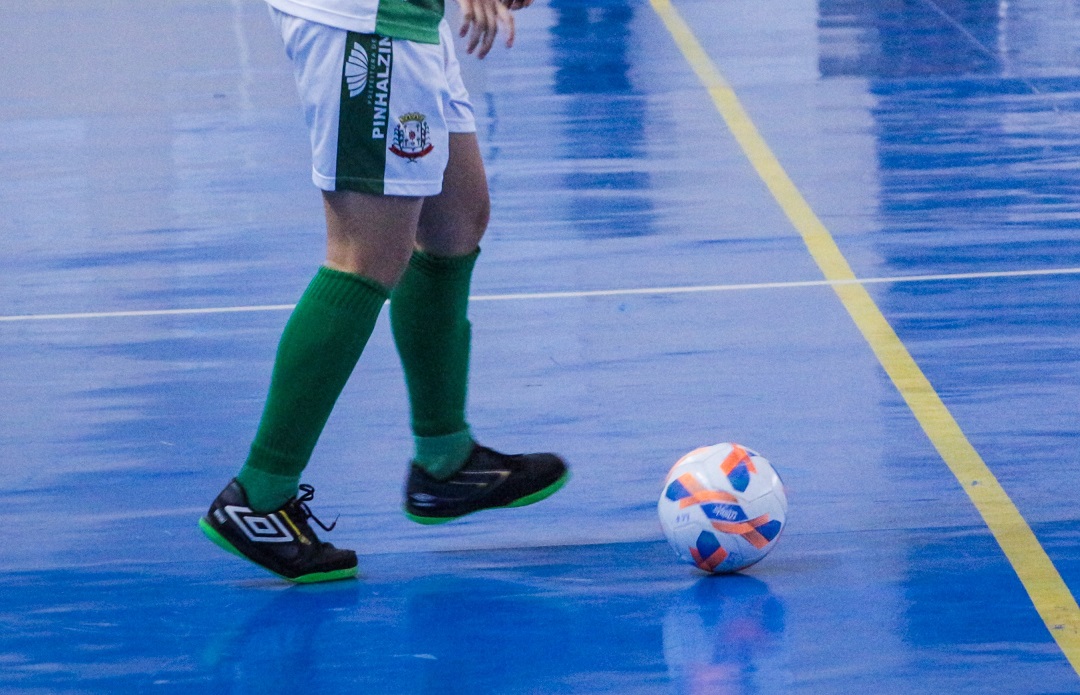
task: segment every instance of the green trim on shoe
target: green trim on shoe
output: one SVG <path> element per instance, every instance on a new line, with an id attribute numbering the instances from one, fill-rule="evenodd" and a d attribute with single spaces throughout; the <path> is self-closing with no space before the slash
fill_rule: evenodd
<path id="1" fill-rule="evenodd" d="M 299 576 L 295 578 L 286 577 L 252 561 L 244 555 L 210 525 L 205 518 L 200 518 L 198 523 L 199 527 L 209 540 L 222 549 L 287 581 L 300 584 L 304 584 L 333 581 L 356 578 L 358 574 L 358 567 L 328 572 L 317 572 Z"/>
<path id="2" fill-rule="evenodd" d="M 549 486 L 529 495 L 525 496 L 505 505 L 480 509 L 459 516 L 443 517 L 428 517 L 418 516 L 404 511 L 405 516 L 412 521 L 425 525 L 437 525 L 450 522 L 488 509 L 506 509 L 527 506 L 542 501 L 561 489 L 569 481 L 571 471 L 567 470 L 561 477 Z"/>

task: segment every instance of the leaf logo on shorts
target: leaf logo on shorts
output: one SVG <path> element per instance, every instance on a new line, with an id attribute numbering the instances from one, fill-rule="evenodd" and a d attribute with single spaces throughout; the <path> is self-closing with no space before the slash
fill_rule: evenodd
<path id="1" fill-rule="evenodd" d="M 412 112 L 400 117 L 394 132 L 393 143 L 389 148 L 391 152 L 400 157 L 414 161 L 429 154 L 435 147 L 429 143 L 429 127 L 423 114 Z"/>
<path id="2" fill-rule="evenodd" d="M 367 85 L 369 60 L 367 52 L 359 41 L 354 41 L 351 51 L 344 68 L 346 82 L 348 86 L 350 97 L 356 97 L 364 91 Z"/>

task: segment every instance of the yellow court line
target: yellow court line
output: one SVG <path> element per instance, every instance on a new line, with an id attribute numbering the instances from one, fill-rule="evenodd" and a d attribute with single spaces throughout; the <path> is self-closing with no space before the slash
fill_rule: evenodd
<path id="1" fill-rule="evenodd" d="M 1075 671 L 1080 672 L 1080 608 L 1036 536 L 973 446 L 862 284 L 843 282 L 831 285 L 931 441 L 971 499 L 1019 577 L 1044 622 Z M 856 280 L 855 275 L 830 233 L 797 189 L 740 103 L 738 97 L 706 53 L 692 31 L 669 0 L 649 0 L 705 88 L 744 153 L 800 235 L 828 281 Z"/>

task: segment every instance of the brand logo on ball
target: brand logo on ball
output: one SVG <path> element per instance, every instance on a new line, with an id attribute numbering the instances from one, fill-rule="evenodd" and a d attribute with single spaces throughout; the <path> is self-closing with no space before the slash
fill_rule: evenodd
<path id="1" fill-rule="evenodd" d="M 423 114 L 412 112 L 400 117 L 394 131 L 393 142 L 389 148 L 392 153 L 413 162 L 427 155 L 435 148 L 429 141 L 429 127 Z"/>
<path id="2" fill-rule="evenodd" d="M 707 518 L 731 522 L 746 520 L 747 516 L 741 506 L 735 505 L 720 504 L 702 503 L 701 508 Z"/>

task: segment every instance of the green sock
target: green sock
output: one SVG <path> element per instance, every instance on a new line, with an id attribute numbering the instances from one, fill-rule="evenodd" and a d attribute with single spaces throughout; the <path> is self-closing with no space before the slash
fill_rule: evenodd
<path id="1" fill-rule="evenodd" d="M 388 293 L 380 284 L 361 276 L 321 267 L 295 308 L 283 332 L 278 348 L 265 408 L 247 460 L 237 477 L 244 488 L 253 509 L 264 512 L 276 509 L 297 493 L 299 480 L 338 397 L 367 343 Z"/>
<path id="2" fill-rule="evenodd" d="M 391 296 L 390 313 L 392 331 L 404 369 L 412 416 L 412 427 L 416 442 L 415 463 L 435 477 L 443 479 L 457 472 L 468 457 L 474 443 L 465 418 L 471 327 L 467 317 L 468 299 L 472 272 L 479 250 L 464 256 L 446 258 L 415 251 L 407 269 Z"/>

